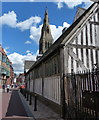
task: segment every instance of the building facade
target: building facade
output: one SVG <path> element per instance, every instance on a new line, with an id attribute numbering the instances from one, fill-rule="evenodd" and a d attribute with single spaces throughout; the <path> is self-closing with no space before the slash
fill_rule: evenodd
<path id="1" fill-rule="evenodd" d="M 24 73 L 26 73 L 31 67 L 35 62 L 36 61 L 25 60 L 24 63 Z"/>
<path id="2" fill-rule="evenodd" d="M 95 3 L 90 7 L 82 13 L 81 13 L 79 17 L 77 14 L 77 19 L 75 19 L 74 23 L 54 42 L 44 53 L 41 58 L 34 63 L 34 64 L 26 74 L 27 90 L 40 96 L 46 101 L 49 101 L 50 106 L 54 107 L 52 108 L 57 108 L 57 110 L 61 111 L 63 106 L 63 101 L 64 97 L 63 93 L 65 88 L 65 101 L 67 105 L 68 103 L 69 94 L 68 89 L 68 82 L 66 78 L 67 73 L 82 71 L 92 70 L 94 66 L 94 64 L 99 67 L 99 2 L 98 2 L 96 3 Z"/>
<path id="3" fill-rule="evenodd" d="M 20 73 L 17 77 L 16 79 L 16 83 L 19 85 L 25 85 L 25 77 L 24 73 Z"/>
<path id="4" fill-rule="evenodd" d="M 8 83 L 11 83 L 12 78 L 13 80 L 14 75 L 14 71 L 12 65 L 12 64 L 6 54 L 4 50 L 0 44 L 0 85 Z"/>

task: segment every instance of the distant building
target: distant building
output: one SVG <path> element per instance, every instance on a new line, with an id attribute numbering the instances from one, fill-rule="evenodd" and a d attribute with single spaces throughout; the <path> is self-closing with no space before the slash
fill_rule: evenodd
<path id="1" fill-rule="evenodd" d="M 11 83 L 15 82 L 14 81 L 14 70 L 12 66 L 12 62 L 10 65 L 10 73 Z"/>
<path id="2" fill-rule="evenodd" d="M 15 82 L 19 84 L 20 85 L 26 84 L 25 83 L 25 78 L 24 73 L 22 73 L 18 75 L 16 79 L 13 79 L 17 81 Z"/>
<path id="3" fill-rule="evenodd" d="M 24 63 L 24 72 L 27 72 L 30 68 L 35 62 L 36 61 L 25 60 Z"/>
<path id="4" fill-rule="evenodd" d="M 12 78 L 13 80 L 13 75 L 11 74 L 14 74 L 14 70 L 13 69 L 12 64 L 6 54 L 4 50 L 0 44 L 0 82 L 1 86 L 3 84 L 11 83 Z M 9 82 L 8 83 L 8 81 L 9 81 Z"/>

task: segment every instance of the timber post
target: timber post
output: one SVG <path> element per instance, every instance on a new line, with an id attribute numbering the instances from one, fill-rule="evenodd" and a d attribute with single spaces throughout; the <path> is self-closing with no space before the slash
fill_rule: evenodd
<path id="1" fill-rule="evenodd" d="M 32 105 L 32 94 L 30 92 L 30 98 L 29 105 Z"/>
<path id="2" fill-rule="evenodd" d="M 37 95 L 35 93 L 34 100 L 34 111 L 37 111 Z"/>
<path id="3" fill-rule="evenodd" d="M 64 84 L 65 74 L 63 74 L 63 85 L 62 83 L 63 88 L 62 99 L 62 118 L 65 119 L 65 89 Z"/>

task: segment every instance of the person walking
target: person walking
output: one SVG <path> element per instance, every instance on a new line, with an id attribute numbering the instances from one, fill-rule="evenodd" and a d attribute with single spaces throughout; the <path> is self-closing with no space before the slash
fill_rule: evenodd
<path id="1" fill-rule="evenodd" d="M 3 92 L 5 92 L 5 84 L 2 85 Z"/>
<path id="2" fill-rule="evenodd" d="M 7 85 L 7 93 L 8 93 L 10 89 L 10 85 Z"/>

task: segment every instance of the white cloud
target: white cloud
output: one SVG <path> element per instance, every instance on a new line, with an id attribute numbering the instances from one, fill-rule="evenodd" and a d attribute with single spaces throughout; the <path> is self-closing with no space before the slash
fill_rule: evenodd
<path id="1" fill-rule="evenodd" d="M 14 70 L 15 73 L 19 73 L 22 72 L 20 73 L 24 72 L 24 61 L 26 60 L 30 60 L 35 61 L 36 59 L 37 54 L 38 56 L 38 49 L 37 52 L 34 54 L 33 54 L 29 51 L 28 50 L 26 55 L 22 55 L 18 53 L 15 52 L 9 55 L 8 56 L 8 57 L 12 63 Z"/>
<path id="2" fill-rule="evenodd" d="M 85 9 L 89 8 L 92 4 L 92 2 L 85 2 L 83 6 Z"/>
<path id="3" fill-rule="evenodd" d="M 29 41 L 26 41 L 25 44 L 31 44 L 33 42 Z"/>
<path id="4" fill-rule="evenodd" d="M 63 26 L 59 26 L 57 27 L 54 25 L 50 25 L 51 32 L 54 40 L 56 40 L 62 33 L 63 28 L 65 27 L 69 28 L 68 27 L 71 25 L 66 22 L 65 23 L 64 21 Z M 40 27 L 35 27 L 37 26 L 33 27 L 35 26 L 31 27 L 30 32 L 30 39 L 34 40 L 38 45 L 41 34 L 42 25 L 38 26 Z"/>
<path id="5" fill-rule="evenodd" d="M 13 28 L 17 28 L 16 27 L 21 30 L 23 31 L 26 30 L 31 29 L 29 28 L 33 25 L 36 26 L 37 24 L 41 22 L 41 17 L 35 16 L 36 17 L 31 17 L 28 19 L 22 22 L 17 22 L 17 16 L 15 12 L 13 11 L 10 12 L 9 10 L 9 12 L 4 14 L 4 15 L 0 17 L 0 25 L 7 25 Z"/>
<path id="6" fill-rule="evenodd" d="M 4 15 L 0 17 L 0 25 L 4 25 L 5 24 L 11 27 L 16 27 L 17 21 L 17 17 L 15 12 L 13 11 L 10 12 L 9 10 L 9 12 L 4 14 Z"/>
<path id="7" fill-rule="evenodd" d="M 26 51 L 27 55 L 32 54 L 34 53 L 29 50 L 28 50 Z M 37 56 L 39 52 L 37 50 L 36 54 Z"/>
<path id="8" fill-rule="evenodd" d="M 9 48 L 11 47 L 5 47 L 4 50 L 7 55 L 9 52 Z"/>
<path id="9" fill-rule="evenodd" d="M 67 28 L 71 25 L 66 22 L 65 23 L 64 21 L 63 26 L 60 26 L 56 27 L 55 25 L 51 25 L 51 27 L 50 25 L 51 31 L 54 41 L 56 41 L 62 33 L 62 30 L 66 27 Z"/>
<path id="10" fill-rule="evenodd" d="M 58 2 L 57 5 L 59 9 L 63 7 L 63 3 L 62 2 Z"/>
<path id="11" fill-rule="evenodd" d="M 27 49 L 26 53 L 30 53 L 32 51 L 28 50 Z"/>
<path id="12" fill-rule="evenodd" d="M 42 25 L 38 26 L 40 27 L 33 26 L 31 27 L 30 32 L 30 39 L 34 40 L 37 44 L 38 43 L 40 38 Z"/>
<path id="13" fill-rule="evenodd" d="M 33 25 L 35 25 L 41 22 L 41 17 L 35 16 L 36 17 L 32 17 L 22 22 L 17 23 L 17 25 L 16 26 L 23 31 L 24 30 L 31 29 L 29 28 Z"/>
<path id="14" fill-rule="evenodd" d="M 88 2 L 92 4 L 92 1 L 96 2 L 99 0 L 0 0 L 3 2 L 52 2 L 57 3 L 58 8 L 62 8 L 63 7 L 63 3 L 64 3 L 70 8 L 74 8 L 74 7 L 79 5 L 83 3 L 85 3 L 86 7 L 85 5 L 86 8 L 89 7 L 87 3 L 88 3 Z M 90 4 L 89 3 L 89 5 L 90 5 Z"/>
<path id="15" fill-rule="evenodd" d="M 56 1 L 58 2 L 57 6 L 58 4 L 58 8 L 62 8 L 63 6 L 63 4 L 65 4 L 70 8 L 74 8 L 74 7 L 79 5 L 83 3 L 86 5 L 84 5 L 86 9 L 87 8 L 93 3 L 93 2 L 89 0 L 75 0 L 77 1 L 71 0 L 61 0 L 60 2 Z"/>

